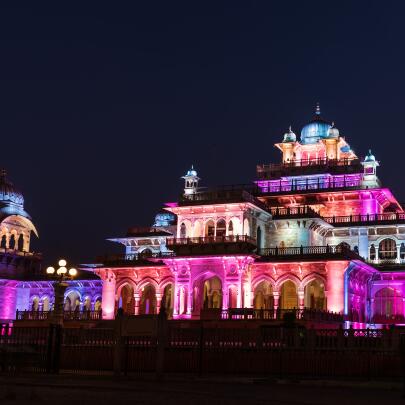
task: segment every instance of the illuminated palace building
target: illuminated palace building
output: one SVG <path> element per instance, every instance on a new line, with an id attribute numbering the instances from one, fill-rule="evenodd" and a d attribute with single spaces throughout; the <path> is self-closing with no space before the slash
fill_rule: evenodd
<path id="1" fill-rule="evenodd" d="M 381 324 L 404 323 L 405 310 L 405 213 L 389 189 L 382 187 L 376 172 L 379 164 L 370 150 L 364 159 L 359 159 L 334 124 L 323 120 L 318 106 L 314 117 L 301 131 L 300 141 L 289 128 L 281 142 L 274 144 L 282 153 L 282 163 L 257 166 L 257 179 L 252 185 L 206 189 L 198 188 L 199 178 L 192 167 L 183 178 L 185 182 L 184 192 L 178 202 L 167 203 L 151 229 L 130 229 L 126 237 L 111 240 L 125 245 L 125 255 L 101 258 L 93 267 L 103 281 L 102 296 L 103 318 L 112 319 L 119 308 L 131 315 L 157 313 L 163 305 L 170 317 L 196 319 L 215 315 L 225 318 L 242 313 L 254 316 L 260 313 L 272 318 L 286 310 L 342 313 L 342 318 L 353 323 Z"/>
<path id="2" fill-rule="evenodd" d="M 42 256 L 31 251 L 30 246 L 31 233 L 38 234 L 30 216 L 24 209 L 24 197 L 7 178 L 5 170 L 0 173 L 0 320 L 15 319 L 17 311 L 25 311 L 46 312 L 52 309 L 54 302 L 54 291 L 53 284 L 41 268 Z M 70 281 L 65 294 L 65 311 L 70 312 L 87 310 L 94 310 L 101 306 L 101 280 L 91 272 L 80 270 L 79 275 L 80 280 Z"/>

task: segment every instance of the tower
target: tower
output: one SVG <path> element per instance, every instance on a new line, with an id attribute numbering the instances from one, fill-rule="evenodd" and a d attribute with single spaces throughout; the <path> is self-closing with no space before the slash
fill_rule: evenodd
<path id="1" fill-rule="evenodd" d="M 198 188 L 198 183 L 200 179 L 197 175 L 197 173 L 194 169 L 192 164 L 190 171 L 189 169 L 186 174 L 186 175 L 181 178 L 185 180 L 184 196 L 195 194 Z"/>
<path id="2" fill-rule="evenodd" d="M 379 165 L 379 161 L 376 161 L 375 156 L 371 153 L 370 149 L 363 162 L 360 162 L 364 168 L 362 183 L 362 188 L 375 188 L 381 186 L 376 174 L 376 169 Z"/>

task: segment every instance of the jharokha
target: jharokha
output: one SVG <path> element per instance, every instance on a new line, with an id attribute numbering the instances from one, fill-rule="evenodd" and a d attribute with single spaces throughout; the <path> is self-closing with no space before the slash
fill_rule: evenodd
<path id="1" fill-rule="evenodd" d="M 65 294 L 65 311 L 101 311 L 103 319 L 113 319 L 119 309 L 129 315 L 155 314 L 163 307 L 169 318 L 199 319 L 208 316 L 227 318 L 241 316 L 277 318 L 280 313 L 290 310 L 322 314 L 340 313 L 342 321 L 349 322 L 355 327 L 360 324 L 379 327 L 385 324 L 405 324 L 405 213 L 390 190 L 382 186 L 377 176 L 378 162 L 370 150 L 364 159 L 358 157 L 336 127 L 323 119 L 318 106 L 312 120 L 302 128 L 299 141 L 290 127 L 281 142 L 274 144 L 281 151 L 281 163 L 257 166 L 257 177 L 253 184 L 212 189 L 199 187 L 199 178 L 193 166 L 183 178 L 185 183 L 184 192 L 177 202 L 167 203 L 150 228 L 130 228 L 126 236 L 109 240 L 126 246 L 123 255 L 101 257 L 93 264 L 82 265 L 77 280 L 70 282 Z M 50 311 L 54 302 L 52 283 L 39 269 L 41 258 L 29 251 L 30 232 L 37 232 L 23 206 L 23 197 L 2 174 L 0 186 L 1 255 L 0 274 L 0 318 L 13 319 L 17 311 Z"/>

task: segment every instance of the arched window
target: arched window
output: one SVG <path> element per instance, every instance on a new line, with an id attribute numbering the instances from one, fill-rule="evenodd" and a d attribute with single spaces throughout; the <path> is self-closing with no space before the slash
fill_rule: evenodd
<path id="1" fill-rule="evenodd" d="M 39 307 L 39 300 L 36 296 L 32 301 L 32 310 L 34 311 L 38 311 Z"/>
<path id="2" fill-rule="evenodd" d="M 24 249 L 24 238 L 23 234 L 20 234 L 19 238 L 18 239 L 18 251 L 22 252 Z"/>
<path id="3" fill-rule="evenodd" d="M 376 258 L 376 251 L 375 246 L 376 245 L 372 244 L 371 243 L 369 256 L 370 260 L 375 260 Z"/>
<path id="4" fill-rule="evenodd" d="M 141 257 L 143 258 L 152 257 L 153 254 L 151 249 L 147 248 L 143 250 L 140 253 Z"/>
<path id="5" fill-rule="evenodd" d="M 395 240 L 389 238 L 385 238 L 387 239 L 382 240 L 379 245 L 379 259 L 396 259 L 397 257 L 397 251 L 396 244 Z"/>
<path id="6" fill-rule="evenodd" d="M 186 238 L 187 235 L 187 231 L 186 226 L 183 222 L 180 227 L 180 238 Z"/>
<path id="7" fill-rule="evenodd" d="M 16 235 L 12 234 L 9 241 L 9 248 L 11 249 L 15 249 L 16 242 L 15 237 L 15 236 Z"/>
<path id="8" fill-rule="evenodd" d="M 206 236 L 210 237 L 215 236 L 215 225 L 213 221 L 211 220 L 207 222 L 205 226 L 205 236 Z"/>
<path id="9" fill-rule="evenodd" d="M 3 235 L 1 239 L 0 247 L 4 249 L 6 248 L 7 244 L 7 242 L 6 235 Z"/>
<path id="10" fill-rule="evenodd" d="M 101 309 L 101 299 L 99 298 L 97 298 L 96 302 L 95 300 L 94 309 L 96 311 L 100 311 Z"/>
<path id="11" fill-rule="evenodd" d="M 230 220 L 228 226 L 228 234 L 229 236 L 233 236 L 234 232 L 233 228 L 233 224 L 232 220 Z"/>
<path id="12" fill-rule="evenodd" d="M 318 280 L 314 280 L 305 286 L 304 294 L 304 306 L 307 308 L 325 310 L 326 308 L 326 304 L 324 284 Z"/>
<path id="13" fill-rule="evenodd" d="M 281 304 L 280 308 L 283 309 L 288 309 L 297 308 L 298 306 L 298 297 L 296 285 L 292 282 L 292 281 L 288 280 L 282 284 L 280 291 L 280 304 Z"/>
<path id="14" fill-rule="evenodd" d="M 147 284 L 142 290 L 140 305 L 140 314 L 155 314 L 156 312 L 156 292 L 154 286 L 150 284 Z"/>
<path id="15" fill-rule="evenodd" d="M 219 221 L 218 219 L 216 231 L 216 236 L 221 237 L 227 236 L 226 235 L 226 223 L 224 219 L 220 219 Z"/>
<path id="16" fill-rule="evenodd" d="M 374 298 L 373 319 L 374 322 L 381 322 L 385 320 L 403 320 L 403 299 L 402 295 L 400 291 L 393 288 L 386 287 L 380 290 L 376 293 Z"/>

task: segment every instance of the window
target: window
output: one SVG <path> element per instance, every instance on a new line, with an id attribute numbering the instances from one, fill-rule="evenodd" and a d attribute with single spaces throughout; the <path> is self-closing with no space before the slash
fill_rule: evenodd
<path id="1" fill-rule="evenodd" d="M 396 259 L 397 255 L 397 253 L 396 242 L 392 239 L 388 238 L 383 240 L 382 240 L 379 245 L 379 259 Z"/>

